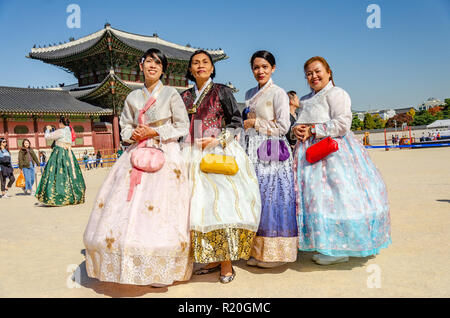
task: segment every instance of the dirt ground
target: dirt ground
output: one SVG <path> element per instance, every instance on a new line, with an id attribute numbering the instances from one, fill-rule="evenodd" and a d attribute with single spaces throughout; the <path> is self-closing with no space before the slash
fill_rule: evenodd
<path id="1" fill-rule="evenodd" d="M 84 205 L 64 207 L 39 207 L 34 196 L 24 196 L 21 189 L 13 188 L 11 199 L 0 199 L 0 297 L 228 297 L 446 297 L 450 296 L 449 248 L 450 232 L 450 148 L 407 150 L 370 150 L 370 155 L 380 170 L 388 187 L 391 210 L 392 238 L 393 244 L 375 257 L 361 258 L 350 258 L 350 262 L 328 266 L 317 265 L 311 261 L 312 253 L 299 253 L 296 262 L 273 269 L 248 268 L 243 261 L 235 262 L 236 278 L 231 284 L 224 285 L 218 282 L 218 273 L 193 277 L 190 282 L 176 284 L 167 288 L 156 288 L 106 283 L 87 277 L 85 265 L 82 237 L 97 191 L 109 170 L 105 168 L 84 172 L 87 188 L 87 199 Z M 79 283 L 73 281 L 74 276 Z"/>

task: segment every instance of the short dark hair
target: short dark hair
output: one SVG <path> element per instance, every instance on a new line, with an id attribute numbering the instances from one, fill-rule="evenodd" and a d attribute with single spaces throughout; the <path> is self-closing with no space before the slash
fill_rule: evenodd
<path id="1" fill-rule="evenodd" d="M 260 51 L 256 51 L 252 56 L 250 61 L 251 67 L 253 67 L 253 63 L 256 58 L 262 58 L 269 62 L 269 63 L 272 67 L 276 65 L 276 63 L 274 55 L 268 51 L 264 50 L 258 50 Z"/>
<path id="2" fill-rule="evenodd" d="M 296 95 L 297 95 L 296 91 L 292 90 L 291 90 L 287 92 L 287 96 L 288 94 L 289 98 L 293 98 L 295 94 Z"/>
<path id="3" fill-rule="evenodd" d="M 145 52 L 141 58 L 140 63 L 144 63 L 145 59 L 150 56 L 151 57 L 156 58 L 160 60 L 162 64 L 162 71 L 163 73 L 160 77 L 161 80 L 162 79 L 165 72 L 166 74 L 168 63 L 167 58 L 163 52 L 158 49 L 154 48 L 150 48 Z"/>
<path id="4" fill-rule="evenodd" d="M 214 68 L 213 67 L 213 71 L 210 77 L 212 79 L 214 78 L 216 74 L 215 69 L 216 71 L 213 60 L 211 56 L 207 51 L 203 50 L 196 50 L 191 56 L 188 65 L 186 76 L 187 79 L 192 81 L 195 82 L 195 79 L 193 75 L 191 74 L 190 69 L 190 68 L 192 64 L 193 57 L 197 55 L 202 53 L 208 56 L 209 59 Z"/>
<path id="5" fill-rule="evenodd" d="M 65 125 L 65 126 L 69 126 L 70 125 L 70 121 L 69 118 L 65 118 L 65 117 L 61 115 L 59 121 L 61 123 Z"/>

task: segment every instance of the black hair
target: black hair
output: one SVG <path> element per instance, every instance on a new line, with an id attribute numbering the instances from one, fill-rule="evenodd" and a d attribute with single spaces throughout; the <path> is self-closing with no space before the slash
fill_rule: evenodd
<path id="1" fill-rule="evenodd" d="M 0 145 L 3 141 L 7 141 L 6 138 L 2 137 L 0 139 Z M 8 146 L 8 142 L 7 145 L 6 144 L 5 149 L 9 152 Z"/>
<path id="2" fill-rule="evenodd" d="M 162 65 L 162 73 L 164 74 L 161 74 L 160 79 L 162 79 L 167 70 L 168 63 L 166 55 L 161 51 L 158 49 L 154 48 L 150 48 L 145 52 L 141 58 L 140 63 L 142 63 L 143 64 L 146 58 L 150 56 L 150 57 L 155 58 L 155 57 L 161 61 Z M 145 79 L 145 74 L 144 77 Z"/>
<path id="3" fill-rule="evenodd" d="M 191 56 L 188 65 L 186 76 L 187 79 L 192 81 L 195 82 L 195 79 L 193 75 L 191 74 L 190 69 L 190 68 L 192 64 L 193 57 L 197 55 L 202 53 L 206 55 L 210 60 L 210 61 L 213 66 L 213 71 L 210 77 L 212 79 L 214 78 L 216 74 L 213 60 L 211 56 L 207 51 L 203 50 L 196 50 Z"/>
<path id="4" fill-rule="evenodd" d="M 289 98 L 289 99 L 294 98 L 295 95 L 297 95 L 296 91 L 292 90 L 291 90 L 287 92 L 287 94 Z"/>
<path id="5" fill-rule="evenodd" d="M 275 57 L 274 58 L 273 54 L 268 51 L 264 50 L 259 50 L 252 55 L 250 62 L 251 67 L 253 67 L 253 63 L 256 58 L 262 58 L 269 62 L 269 63 L 273 68 L 276 64 Z"/>
<path id="6" fill-rule="evenodd" d="M 59 121 L 61 123 L 65 125 L 65 126 L 69 126 L 70 125 L 70 121 L 69 118 L 65 118 L 65 117 L 61 115 Z"/>
<path id="7" fill-rule="evenodd" d="M 29 139 L 23 139 L 22 144 L 22 148 L 25 148 L 24 142 L 25 144 L 26 140 L 29 144 L 29 149 L 31 149 L 31 143 Z"/>

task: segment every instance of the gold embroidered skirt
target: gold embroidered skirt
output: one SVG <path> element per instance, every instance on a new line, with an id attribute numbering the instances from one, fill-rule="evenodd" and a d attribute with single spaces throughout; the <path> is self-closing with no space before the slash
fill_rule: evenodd
<path id="1" fill-rule="evenodd" d="M 229 260 L 248 259 L 250 255 L 251 246 L 260 221 L 261 202 L 258 183 L 253 165 L 238 142 L 232 140 L 223 151 L 221 144 L 209 150 L 203 151 L 195 146 L 186 146 L 183 150 L 183 158 L 190 164 L 189 171 L 189 178 L 191 189 L 190 214 L 190 223 L 192 251 L 195 262 L 206 263 Z M 208 153 L 223 154 L 235 157 L 239 169 L 235 175 L 227 175 L 211 173 L 205 173 L 200 170 L 200 161 Z"/>
<path id="2" fill-rule="evenodd" d="M 250 255 L 251 247 L 256 233 L 245 229 L 229 228 L 216 230 L 206 233 L 195 231 L 191 231 L 191 238 L 193 257 L 196 263 L 210 263 L 231 260 L 248 259 Z"/>
<path id="3" fill-rule="evenodd" d="M 256 236 L 254 240 L 251 252 L 251 257 L 253 257 L 259 261 L 266 262 L 295 262 L 297 258 L 298 248 L 298 237 L 266 237 Z"/>

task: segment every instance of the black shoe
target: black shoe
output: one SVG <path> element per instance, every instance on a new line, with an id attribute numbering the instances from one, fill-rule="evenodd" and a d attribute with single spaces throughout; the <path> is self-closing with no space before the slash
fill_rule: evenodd
<path id="1" fill-rule="evenodd" d="M 208 269 L 204 268 L 199 269 L 194 272 L 194 275 L 202 275 L 212 273 L 220 270 L 221 266 L 220 264 L 215 267 L 209 268 Z"/>
<path id="2" fill-rule="evenodd" d="M 220 275 L 219 281 L 224 284 L 229 283 L 233 281 L 236 275 L 234 268 L 232 268 L 232 274 L 233 275 L 229 276 Z"/>

